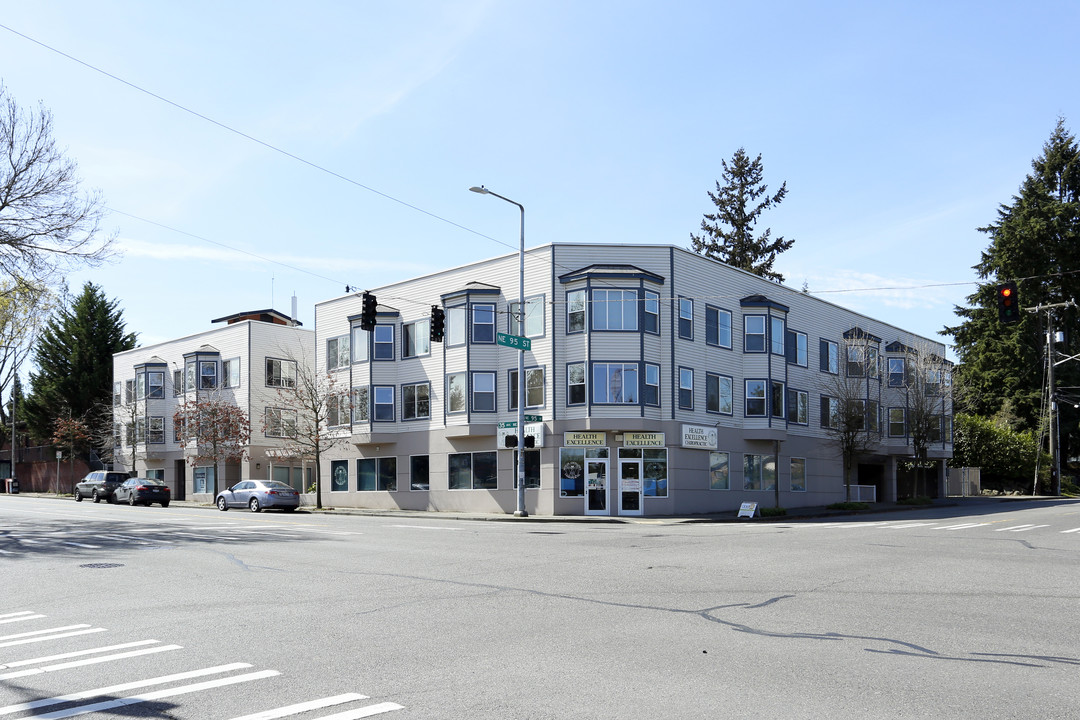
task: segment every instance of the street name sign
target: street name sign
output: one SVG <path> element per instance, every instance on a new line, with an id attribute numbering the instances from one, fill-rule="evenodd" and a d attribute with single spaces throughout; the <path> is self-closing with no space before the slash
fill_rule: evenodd
<path id="1" fill-rule="evenodd" d="M 531 350 L 531 339 L 521 336 L 513 335 L 505 333 L 496 333 L 496 344 L 522 350 Z"/>

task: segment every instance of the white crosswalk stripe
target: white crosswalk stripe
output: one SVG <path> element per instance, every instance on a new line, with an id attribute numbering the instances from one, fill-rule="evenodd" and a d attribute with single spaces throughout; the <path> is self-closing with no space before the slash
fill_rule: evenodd
<path id="1" fill-rule="evenodd" d="M 368 696 L 357 693 L 348 693 L 340 695 L 324 698 L 265 711 L 231 719 L 233 720 L 274 720 L 292 715 L 342 704 L 353 701 L 368 699 Z"/>

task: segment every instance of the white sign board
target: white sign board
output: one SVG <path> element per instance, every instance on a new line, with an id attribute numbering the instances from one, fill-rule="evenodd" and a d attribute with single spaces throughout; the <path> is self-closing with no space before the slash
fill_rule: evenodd
<path id="1" fill-rule="evenodd" d="M 752 518 L 758 513 L 758 503 L 754 502 L 746 502 L 742 503 L 737 518 L 747 517 Z"/>
<path id="2" fill-rule="evenodd" d="M 505 437 L 517 435 L 516 421 L 514 422 L 500 422 L 497 431 L 497 449 L 506 449 Z M 534 447 L 539 448 L 544 446 L 544 423 L 525 423 L 525 436 L 533 435 L 535 443 Z"/>
<path id="3" fill-rule="evenodd" d="M 684 424 L 682 427 L 682 447 L 687 448 L 699 448 L 703 449 L 716 450 L 718 446 L 718 439 L 717 428 L 714 426 L 704 426 Z"/>

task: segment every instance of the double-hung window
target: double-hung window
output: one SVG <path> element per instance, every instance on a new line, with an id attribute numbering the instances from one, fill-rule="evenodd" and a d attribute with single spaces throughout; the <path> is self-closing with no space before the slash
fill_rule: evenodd
<path id="1" fill-rule="evenodd" d="M 600 404 L 638 404 L 638 363 L 604 363 L 598 362 L 593 364 L 593 379 L 592 384 L 593 402 Z"/>
<path id="2" fill-rule="evenodd" d="M 765 316 L 759 315 L 748 315 L 744 317 L 744 351 L 750 353 L 762 353 L 766 351 L 766 333 Z"/>
<path id="3" fill-rule="evenodd" d="M 409 358 L 430 355 L 430 319 L 427 318 L 402 325 L 402 358 Z"/>
<path id="4" fill-rule="evenodd" d="M 165 419 L 161 416 L 153 416 L 148 418 L 148 433 L 147 442 L 151 444 L 163 444 L 165 441 Z"/>
<path id="5" fill-rule="evenodd" d="M 767 397 L 766 392 L 767 380 L 751 380 L 749 379 L 745 381 L 745 415 L 749 417 L 765 417 L 767 414 Z"/>
<path id="6" fill-rule="evenodd" d="M 573 290 L 566 293 L 567 333 L 571 333 L 584 332 L 586 325 L 586 295 L 585 290 Z"/>
<path id="7" fill-rule="evenodd" d="M 904 387 L 906 381 L 905 362 L 905 358 L 899 357 L 890 357 L 887 359 L 888 387 Z"/>
<path id="8" fill-rule="evenodd" d="M 694 374 L 692 369 L 679 367 L 679 380 L 678 401 L 680 409 L 692 410 L 694 406 L 693 397 Z"/>
<path id="9" fill-rule="evenodd" d="M 351 361 L 349 335 L 343 335 L 338 337 L 328 338 L 326 342 L 327 370 L 332 371 L 339 369 L 348 367 Z"/>
<path id="10" fill-rule="evenodd" d="M 732 317 L 730 312 L 716 307 L 706 306 L 705 310 L 706 344 L 731 349 L 731 321 Z"/>
<path id="11" fill-rule="evenodd" d="M 471 374 L 472 387 L 472 411 L 477 412 L 494 412 L 496 408 L 496 376 L 494 372 L 478 371 Z"/>
<path id="12" fill-rule="evenodd" d="M 693 340 L 693 300 L 689 298 L 678 298 L 678 336 L 683 339 Z"/>
<path id="13" fill-rule="evenodd" d="M 644 294 L 643 323 L 643 330 L 648 333 L 655 334 L 659 334 L 659 294 L 655 292 L 646 290 Z"/>
<path id="14" fill-rule="evenodd" d="M 377 324 L 373 331 L 373 360 L 393 360 L 395 356 L 394 349 L 395 338 L 394 337 L 394 326 L 386 324 Z"/>
<path id="15" fill-rule="evenodd" d="M 472 312 L 471 335 L 471 339 L 473 343 L 495 343 L 495 304 L 473 304 L 471 307 Z"/>
<path id="16" fill-rule="evenodd" d="M 906 437 L 906 409 L 902 407 L 891 407 L 888 411 L 888 435 L 891 437 Z"/>
<path id="17" fill-rule="evenodd" d="M 240 386 L 240 358 L 232 358 L 222 363 L 222 375 L 223 387 L 228 388 L 235 388 Z"/>
<path id="18" fill-rule="evenodd" d="M 164 371 L 151 371 L 147 373 L 147 398 L 156 399 L 164 397 Z"/>
<path id="19" fill-rule="evenodd" d="M 586 388 L 585 363 L 572 363 L 567 365 L 567 405 L 581 405 L 585 404 L 587 399 Z"/>
<path id="20" fill-rule="evenodd" d="M 839 402 L 837 398 L 824 395 L 820 396 L 820 425 L 824 428 L 837 428 L 839 423 Z"/>
<path id="21" fill-rule="evenodd" d="M 349 397 L 348 393 L 340 393 L 331 395 L 327 399 L 327 426 L 332 427 L 347 426 L 350 422 Z"/>
<path id="22" fill-rule="evenodd" d="M 545 403 L 544 369 L 540 368 L 525 369 L 525 386 L 526 408 L 535 408 L 542 407 Z M 508 377 L 509 403 L 508 410 L 516 410 L 518 406 L 518 370 L 509 370 Z"/>
<path id="23" fill-rule="evenodd" d="M 200 383 L 199 387 L 204 390 L 217 388 L 217 378 L 218 366 L 216 361 L 200 361 L 199 365 L 200 377 Z"/>
<path id="24" fill-rule="evenodd" d="M 638 331 L 638 311 L 639 295 L 637 290 L 621 289 L 592 289 L 592 329 L 597 330 L 624 331 Z"/>
<path id="25" fill-rule="evenodd" d="M 373 386 L 372 390 L 373 400 L 373 420 L 377 422 L 393 422 L 395 419 L 395 399 L 394 394 L 395 390 L 394 386 Z"/>
<path id="26" fill-rule="evenodd" d="M 732 378 L 707 372 L 706 379 L 706 412 L 730 415 L 733 414 L 733 389 Z"/>
<path id="27" fill-rule="evenodd" d="M 413 384 L 402 385 L 402 416 L 403 420 L 425 419 L 430 417 L 430 383 L 425 382 Z"/>

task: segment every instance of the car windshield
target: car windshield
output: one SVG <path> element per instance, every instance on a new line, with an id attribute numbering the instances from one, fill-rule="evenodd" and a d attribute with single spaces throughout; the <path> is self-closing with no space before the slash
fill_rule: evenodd
<path id="1" fill-rule="evenodd" d="M 273 489 L 292 489 L 291 486 L 279 481 L 267 481 L 262 483 L 266 488 Z"/>

